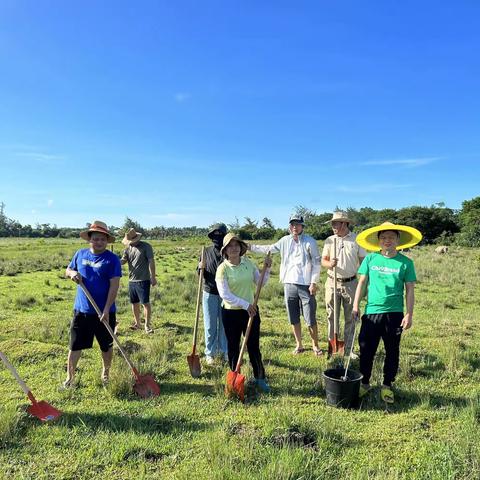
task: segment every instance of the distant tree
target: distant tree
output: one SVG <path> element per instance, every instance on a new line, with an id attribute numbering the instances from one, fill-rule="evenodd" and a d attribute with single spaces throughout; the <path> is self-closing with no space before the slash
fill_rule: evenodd
<path id="1" fill-rule="evenodd" d="M 456 214 L 452 209 L 444 208 L 440 208 L 436 206 L 427 207 L 415 206 L 403 208 L 397 212 L 396 219 L 397 223 L 408 225 L 416 228 L 422 232 L 424 243 L 433 243 L 441 238 L 444 239 L 449 236 L 453 236 L 454 233 L 458 232 L 459 228 Z"/>
<path id="2" fill-rule="evenodd" d="M 462 203 L 462 208 L 458 215 L 461 232 L 455 237 L 458 244 L 463 246 L 480 247 L 480 197 L 476 197 L 470 200 L 467 200 Z"/>
<path id="3" fill-rule="evenodd" d="M 310 235 L 314 238 L 318 240 L 322 240 L 327 238 L 331 233 L 331 227 L 329 223 L 327 223 L 331 218 L 332 215 L 330 213 L 326 213 L 318 214 L 314 211 L 304 206 L 296 206 L 295 209 L 295 214 L 303 216 L 305 224 L 306 233 Z"/>
<path id="4" fill-rule="evenodd" d="M 234 232 L 238 231 L 239 228 L 240 230 L 240 223 L 238 217 L 235 217 L 235 221 L 230 224 L 228 224 L 228 229 L 234 231 Z"/>
<path id="5" fill-rule="evenodd" d="M 139 223 L 127 216 L 126 216 L 125 220 L 123 224 L 118 233 L 122 234 L 123 235 L 131 228 L 132 228 L 136 231 L 141 233 L 145 233 L 145 230 Z"/>

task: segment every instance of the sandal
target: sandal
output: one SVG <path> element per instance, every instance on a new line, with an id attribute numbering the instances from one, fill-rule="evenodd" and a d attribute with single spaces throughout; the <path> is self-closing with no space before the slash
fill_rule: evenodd
<path id="1" fill-rule="evenodd" d="M 323 356 L 323 354 L 324 352 L 319 348 L 314 347 L 313 350 L 313 354 L 318 357 Z"/>
<path id="2" fill-rule="evenodd" d="M 131 324 L 129 328 L 132 330 L 137 330 L 141 327 L 140 326 L 136 324 Z"/>
<path id="3" fill-rule="evenodd" d="M 297 355 L 305 352 L 305 348 L 301 347 L 296 347 L 292 353 L 292 354 Z"/>
<path id="4" fill-rule="evenodd" d="M 394 394 L 391 388 L 386 386 L 382 386 L 380 394 L 381 398 L 385 403 L 392 404 L 394 403 Z"/>

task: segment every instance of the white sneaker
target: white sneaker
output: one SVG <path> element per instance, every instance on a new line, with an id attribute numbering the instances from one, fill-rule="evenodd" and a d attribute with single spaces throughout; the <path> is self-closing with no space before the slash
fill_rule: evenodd
<path id="1" fill-rule="evenodd" d="M 350 355 L 351 360 L 355 360 L 359 359 L 359 355 L 353 352 Z"/>
<path id="2" fill-rule="evenodd" d="M 206 356 L 205 359 L 207 365 L 213 365 L 215 361 L 213 357 L 209 356 Z"/>

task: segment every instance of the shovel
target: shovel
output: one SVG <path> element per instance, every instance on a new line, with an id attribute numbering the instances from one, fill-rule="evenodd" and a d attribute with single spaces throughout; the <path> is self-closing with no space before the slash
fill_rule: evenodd
<path id="1" fill-rule="evenodd" d="M 37 401 L 32 393 L 25 383 L 20 377 L 16 370 L 8 360 L 4 353 L 0 351 L 0 358 L 7 368 L 12 374 L 32 404 L 26 409 L 31 415 L 35 416 L 44 422 L 53 420 L 59 417 L 62 413 L 45 401 Z"/>
<path id="2" fill-rule="evenodd" d="M 227 372 L 225 392 L 227 396 L 236 395 L 243 403 L 245 399 L 244 390 L 245 376 L 240 373 L 241 363 L 242 365 L 243 356 L 248 340 L 253 323 L 254 317 L 250 316 L 249 319 L 235 370 Z M 256 289 L 253 306 L 257 306 L 258 301 L 263 282 L 267 268 L 267 262 L 264 263 Z M 270 253 L 269 251 L 266 258 L 270 258 Z"/>
<path id="3" fill-rule="evenodd" d="M 358 319 L 358 314 L 357 314 L 354 321 L 354 329 L 353 333 L 351 349 L 346 362 L 344 376 L 341 377 L 342 381 L 346 381 L 348 380 L 348 376 L 347 375 L 350 362 L 354 347 L 355 340 L 356 330 Z"/>
<path id="4" fill-rule="evenodd" d="M 135 378 L 134 390 L 141 398 L 146 398 L 160 395 L 160 388 L 153 377 L 154 376 L 147 374 L 141 376 L 133 364 L 127 354 L 123 349 L 117 337 L 107 322 L 102 322 L 113 339 L 131 370 Z M 80 282 L 79 285 L 94 308 L 99 318 L 103 315 L 95 301 L 82 282 Z"/>
<path id="5" fill-rule="evenodd" d="M 333 339 L 329 339 L 328 351 L 328 355 L 330 356 L 335 353 L 344 354 L 344 341 L 338 340 L 339 320 L 339 314 L 337 306 L 337 268 L 335 265 L 334 270 L 334 287 L 333 285 L 334 293 L 334 332 Z M 337 239 L 334 235 L 333 242 L 333 247 L 335 258 L 337 258 Z"/>
<path id="6" fill-rule="evenodd" d="M 198 325 L 200 309 L 202 290 L 203 278 L 205 266 L 205 247 L 202 247 L 201 256 L 201 267 L 199 273 L 198 287 L 196 308 L 196 312 L 194 328 L 192 353 L 187 356 L 187 360 L 192 377 L 197 378 L 201 375 L 201 368 L 199 356 L 196 352 Z"/>

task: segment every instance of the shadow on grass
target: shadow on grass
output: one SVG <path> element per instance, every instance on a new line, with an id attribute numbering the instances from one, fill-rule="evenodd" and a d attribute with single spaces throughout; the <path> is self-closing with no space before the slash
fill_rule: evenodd
<path id="1" fill-rule="evenodd" d="M 203 384 L 199 383 L 167 383 L 161 382 L 160 384 L 162 395 L 165 394 L 166 395 L 176 393 L 197 393 L 206 396 L 213 396 L 215 393 L 215 387 L 212 385 Z"/>
<path id="2" fill-rule="evenodd" d="M 176 334 L 189 334 L 189 335 L 193 334 L 193 327 L 189 327 L 169 322 L 166 322 L 161 325 L 162 328 L 168 329 L 172 331 Z"/>
<path id="3" fill-rule="evenodd" d="M 170 418 L 151 416 L 147 418 L 142 417 L 122 415 L 109 413 L 72 413 L 64 412 L 58 423 L 69 428 L 75 427 L 86 428 L 95 431 L 128 432 L 159 434 L 157 433 L 169 433 L 191 431 L 202 431 L 211 427 L 207 424 L 202 422 L 190 420 L 186 418 L 177 416 Z"/>

